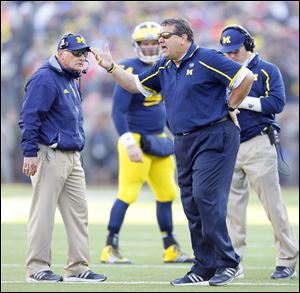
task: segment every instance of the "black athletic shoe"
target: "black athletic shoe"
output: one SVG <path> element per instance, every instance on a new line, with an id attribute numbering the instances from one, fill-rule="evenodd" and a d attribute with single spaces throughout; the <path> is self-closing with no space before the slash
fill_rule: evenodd
<path id="1" fill-rule="evenodd" d="M 31 282 L 29 283 L 38 282 L 61 282 L 63 279 L 63 277 L 59 275 L 55 274 L 50 270 L 46 270 L 48 271 L 42 271 L 29 276 L 29 277 L 26 278 L 26 282 Z"/>
<path id="2" fill-rule="evenodd" d="M 239 277 L 243 272 L 243 270 L 241 266 L 239 264 L 237 267 L 233 268 L 230 267 L 222 268 L 217 269 L 214 276 L 209 280 L 209 285 L 214 286 L 225 285 L 229 283 L 235 278 Z"/>
<path id="3" fill-rule="evenodd" d="M 209 285 L 208 280 L 205 280 L 200 276 L 194 273 L 190 272 L 183 276 L 185 277 L 175 279 L 170 282 L 171 285 L 179 286 L 196 285 L 208 286 Z"/>
<path id="4" fill-rule="evenodd" d="M 276 266 L 275 271 L 272 273 L 271 278 L 272 279 L 290 279 L 296 277 L 295 267 L 294 269 L 294 267 Z"/>
<path id="5" fill-rule="evenodd" d="M 107 276 L 100 274 L 95 273 L 90 270 L 88 270 L 78 275 L 77 275 L 66 277 L 63 278 L 64 282 L 89 282 L 93 283 L 105 281 L 107 278 Z"/>

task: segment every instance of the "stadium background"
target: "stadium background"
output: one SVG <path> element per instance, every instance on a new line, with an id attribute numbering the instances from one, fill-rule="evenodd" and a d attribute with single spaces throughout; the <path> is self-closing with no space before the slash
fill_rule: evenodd
<path id="1" fill-rule="evenodd" d="M 83 154 L 88 186 L 89 222 L 92 269 L 109 275 L 109 280 L 101 284 L 101 290 L 97 286 L 76 284 L 42 285 L 25 284 L 26 236 L 26 225 L 31 199 L 30 181 L 21 172 L 23 158 L 19 147 L 20 135 L 17 123 L 24 93 L 24 85 L 29 76 L 55 52 L 58 40 L 66 32 L 82 33 L 93 47 L 101 47 L 107 41 L 116 61 L 135 55 L 131 43 L 131 33 L 138 23 L 149 20 L 158 22 L 167 17 L 180 16 L 189 19 L 195 33 L 195 41 L 202 46 L 218 48 L 221 29 L 227 24 L 238 23 L 247 27 L 255 38 L 256 48 L 263 57 L 279 66 L 283 75 L 286 89 L 287 103 L 283 113 L 277 117 L 282 129 L 281 137 L 284 156 L 291 169 L 290 176 L 282 176 L 283 194 L 289 213 L 290 220 L 298 235 L 299 229 L 299 97 L 299 1 L 278 1 L 274 2 L 260 1 L 213 1 L 209 2 L 181 1 L 166 2 L 146 1 L 89 2 L 73 1 L 1 1 L 1 278 L 1 292 L 37 291 L 50 292 L 88 292 L 102 290 L 108 292 L 156 292 L 160 291 L 197 292 L 199 288 L 171 288 L 169 280 L 182 275 L 188 270 L 189 266 L 165 266 L 161 264 L 161 243 L 155 217 L 155 205 L 150 189 L 144 188 L 138 202 L 133 205 L 126 215 L 126 224 L 122 232 L 122 245 L 124 254 L 136 262 L 131 266 L 106 266 L 99 263 L 99 254 L 106 237 L 106 226 L 111 206 L 116 194 L 118 163 L 116 148 L 117 135 L 110 117 L 113 80 L 90 59 L 90 69 L 82 80 L 84 98 L 85 126 L 87 141 Z M 272 283 L 269 278 L 274 266 L 275 249 L 271 226 L 256 196 L 250 196 L 248 211 L 248 246 L 245 260 L 246 278 L 242 281 L 235 281 L 232 286 L 216 288 L 201 288 L 202 292 L 253 292 L 272 291 L 284 292 L 299 291 L 298 279 Z M 57 212 L 53 243 L 53 267 L 55 272 L 62 273 L 67 249 L 67 242 L 60 214 Z M 173 215 L 177 234 L 184 251 L 192 251 L 186 221 L 179 198 L 173 204 Z"/>
<path id="2" fill-rule="evenodd" d="M 17 122 L 24 93 L 24 85 L 29 76 L 55 52 L 58 40 L 66 32 L 74 32 L 83 34 L 90 45 L 101 48 L 105 42 L 109 42 L 113 57 L 117 61 L 135 55 L 131 43 L 131 35 L 135 25 L 147 20 L 160 22 L 164 18 L 179 16 L 187 18 L 194 29 L 196 42 L 205 47 L 219 48 L 219 37 L 222 29 L 226 24 L 239 23 L 249 29 L 255 39 L 256 49 L 262 57 L 278 65 L 283 75 L 286 90 L 287 104 L 283 113 L 277 116 L 282 129 L 281 138 L 284 157 L 291 169 L 290 176 L 281 176 L 282 185 L 299 186 L 299 149 L 298 145 L 299 131 L 298 125 L 299 113 L 299 1 L 248 1 L 244 2 L 234 1 L 175 1 L 171 2 L 141 1 L 97 1 L 93 2 L 67 1 L 1 1 L 1 7 L 1 183 L 20 182 L 26 183 L 30 181 L 21 173 L 22 157 L 20 146 L 20 134 Z M 116 147 L 117 135 L 110 117 L 112 92 L 114 84 L 113 79 L 95 64 L 92 56 L 90 56 L 90 70 L 82 77 L 83 103 L 87 141 L 83 155 L 88 184 L 117 184 L 118 161 Z"/>

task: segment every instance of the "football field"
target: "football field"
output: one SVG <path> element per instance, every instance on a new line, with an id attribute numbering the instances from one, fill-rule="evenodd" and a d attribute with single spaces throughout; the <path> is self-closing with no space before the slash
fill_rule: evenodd
<path id="1" fill-rule="evenodd" d="M 29 284 L 25 282 L 26 242 L 26 223 L 31 199 L 30 195 L 31 189 L 30 185 L 1 185 L 1 292 L 8 292 L 90 292 L 94 291 L 115 292 L 255 292 L 299 292 L 299 279 L 289 280 L 271 280 L 270 275 L 274 269 L 276 252 L 271 227 L 257 198 L 254 194 L 251 195 L 248 209 L 248 232 L 246 256 L 243 263 L 245 278 L 235 280 L 227 286 L 216 287 L 202 286 L 186 286 L 174 287 L 169 284 L 170 280 L 183 276 L 192 266 L 185 264 L 162 264 L 162 244 L 155 214 L 155 203 L 149 190 L 144 188 L 138 201 L 129 208 L 121 231 L 120 238 L 121 253 L 133 261 L 132 265 L 105 265 L 100 263 L 99 258 L 106 239 L 106 227 L 111 207 L 115 199 L 116 187 L 89 187 L 87 192 L 89 208 L 89 228 L 91 261 L 90 268 L 96 272 L 105 274 L 109 277 L 105 282 L 96 284 L 71 284 L 67 283 L 49 284 Z M 63 274 L 63 268 L 66 264 L 67 248 L 66 234 L 58 211 L 54 231 L 52 247 L 52 270 L 58 274 Z M 186 221 L 179 199 L 177 199 L 173 206 L 174 225 L 177 237 L 183 251 L 191 253 L 190 239 Z M 285 202 L 288 208 L 290 221 L 298 235 L 299 220 L 299 208 L 298 189 L 285 189 L 283 193 Z"/>

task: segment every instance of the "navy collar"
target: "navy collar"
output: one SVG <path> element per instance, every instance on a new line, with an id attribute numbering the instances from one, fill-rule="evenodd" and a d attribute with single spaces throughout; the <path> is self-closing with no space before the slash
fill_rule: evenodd
<path id="1" fill-rule="evenodd" d="M 181 62 L 187 61 L 186 60 L 191 58 L 197 50 L 198 50 L 199 46 L 197 46 L 193 41 L 190 47 L 184 57 Z"/>
<path id="2" fill-rule="evenodd" d="M 199 48 L 199 46 L 198 46 L 193 42 L 192 42 L 190 47 L 183 57 L 180 61 L 180 65 L 179 66 L 184 62 L 192 57 L 194 54 Z M 175 63 L 173 59 L 172 61 L 175 66 Z"/>
<path id="3" fill-rule="evenodd" d="M 247 67 L 248 68 L 250 69 L 256 66 L 260 61 L 261 60 L 258 53 L 255 53 L 255 57 L 251 60 Z"/>

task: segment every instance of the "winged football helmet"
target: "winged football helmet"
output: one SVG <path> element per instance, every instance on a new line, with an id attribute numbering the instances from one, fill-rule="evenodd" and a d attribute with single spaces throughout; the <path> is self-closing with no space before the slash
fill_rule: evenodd
<path id="1" fill-rule="evenodd" d="M 149 63 L 154 63 L 159 60 L 159 59 L 161 55 L 161 51 L 158 44 L 156 48 L 149 49 L 147 48 L 141 48 L 140 43 L 142 41 L 154 41 L 152 40 L 158 41 L 158 35 L 160 31 L 160 25 L 154 22 L 151 22 L 147 21 L 149 22 L 144 22 L 138 25 L 134 30 L 132 36 L 133 46 L 137 53 L 139 58 L 142 62 Z"/>

